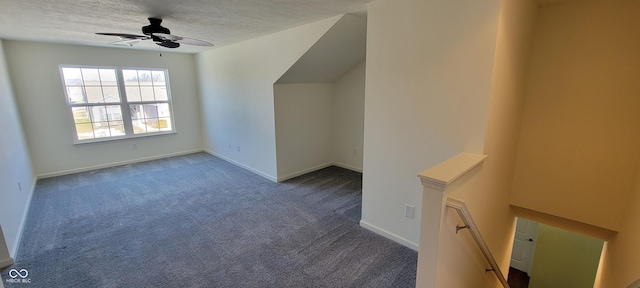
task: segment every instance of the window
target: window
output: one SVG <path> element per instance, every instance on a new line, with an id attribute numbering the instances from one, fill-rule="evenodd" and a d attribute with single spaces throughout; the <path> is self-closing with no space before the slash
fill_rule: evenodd
<path id="1" fill-rule="evenodd" d="M 100 141 L 168 133 L 174 132 L 167 70 L 95 67 L 61 66 L 61 72 L 67 101 L 72 117 L 75 129 L 75 143 Z"/>

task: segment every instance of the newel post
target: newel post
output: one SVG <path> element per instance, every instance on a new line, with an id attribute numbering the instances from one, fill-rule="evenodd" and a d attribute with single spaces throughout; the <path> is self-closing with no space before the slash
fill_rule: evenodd
<path id="1" fill-rule="evenodd" d="M 417 272 L 417 282 L 416 287 L 423 288 L 435 288 L 437 263 L 441 225 L 443 220 L 447 196 L 455 186 L 454 183 L 472 169 L 482 164 L 487 155 L 468 153 L 461 153 L 424 171 L 418 175 L 423 186 L 423 192 L 421 216 L 421 225 Z"/>

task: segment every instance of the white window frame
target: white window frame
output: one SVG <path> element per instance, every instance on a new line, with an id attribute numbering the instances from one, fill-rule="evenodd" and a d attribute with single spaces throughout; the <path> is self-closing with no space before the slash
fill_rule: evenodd
<path id="1" fill-rule="evenodd" d="M 123 67 L 113 66 L 75 65 L 59 65 L 59 71 L 63 86 L 65 99 L 68 109 L 70 122 L 73 127 L 73 143 L 78 144 L 102 142 L 144 137 L 150 137 L 159 135 L 176 134 L 177 132 L 175 124 L 175 115 L 173 111 L 173 106 L 168 69 L 158 68 Z M 98 69 L 110 69 L 115 70 L 117 87 L 120 98 L 120 102 L 94 103 L 71 103 L 71 99 L 67 92 L 69 91 L 63 72 L 63 68 Z M 124 125 L 124 135 L 101 137 L 96 137 L 89 139 L 79 139 L 76 124 L 73 113 L 73 107 L 95 107 L 98 106 L 120 106 L 122 121 Z M 167 100 L 141 101 L 131 101 L 127 99 L 125 80 L 123 74 L 123 70 L 136 70 L 159 71 L 164 72 L 164 78 L 167 96 Z M 167 103 L 170 115 L 170 121 L 171 129 L 154 132 L 150 132 L 134 134 L 133 121 L 131 117 L 131 105 L 147 105 L 162 104 Z"/>

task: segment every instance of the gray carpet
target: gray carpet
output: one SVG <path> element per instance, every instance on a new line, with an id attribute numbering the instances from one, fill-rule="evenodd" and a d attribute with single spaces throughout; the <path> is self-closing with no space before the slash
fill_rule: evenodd
<path id="1" fill-rule="evenodd" d="M 2 270 L 2 279 L 6 288 L 17 287 L 415 287 L 417 252 L 386 239 L 360 227 L 362 174 L 336 167 L 330 167 L 281 183 L 275 183 L 205 153 L 188 155 L 45 179 L 37 182 L 15 264 Z M 28 269 L 29 284 L 5 282 L 11 269 Z"/>

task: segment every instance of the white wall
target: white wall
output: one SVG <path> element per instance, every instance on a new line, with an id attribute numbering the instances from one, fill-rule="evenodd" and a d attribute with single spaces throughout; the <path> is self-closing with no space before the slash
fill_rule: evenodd
<path id="1" fill-rule="evenodd" d="M 35 175 L 32 165 L 27 145 L 22 128 L 18 110 L 16 106 L 10 76 L 8 72 L 5 60 L 5 53 L 3 47 L 4 41 L 0 41 L 0 130 L 2 134 L 0 138 L 0 227 L 4 235 L 4 240 L 0 236 L 0 262 L 6 261 L 9 256 L 15 257 L 22 228 L 35 182 Z M 5 244 L 10 255 L 3 254 Z"/>
<path id="2" fill-rule="evenodd" d="M 356 171 L 362 171 L 362 156 L 364 125 L 364 106 L 365 62 L 363 61 L 332 83 L 276 84 L 274 88 L 278 181 L 284 180 L 332 165 L 338 166 Z"/>
<path id="3" fill-rule="evenodd" d="M 630 255 L 640 255 L 640 224 L 640 167 L 638 167 L 633 186 L 627 204 L 624 219 L 619 232 L 605 243 L 596 281 L 594 287 L 598 288 L 617 287 L 639 287 L 637 286 L 628 286 L 632 283 L 640 286 L 640 270 L 636 267 L 640 267 L 640 257 L 630 257 Z"/>
<path id="4" fill-rule="evenodd" d="M 287 30 L 201 53 L 196 56 L 201 97 L 203 146 L 206 150 L 218 156 L 255 172 L 271 180 L 277 180 L 276 143 L 273 85 L 329 28 L 339 20 L 340 16 L 331 18 Z"/>
<path id="5" fill-rule="evenodd" d="M 538 13 L 530 72 L 511 198 L 512 204 L 520 207 L 614 231 L 621 230 L 625 209 L 640 159 L 640 104 L 638 75 L 640 75 L 640 40 L 638 36 L 640 1 L 626 1 L 586 0 L 541 7 Z"/>
<path id="6" fill-rule="evenodd" d="M 517 1 L 501 1 L 500 11 L 493 68 L 493 76 L 488 110 L 487 125 L 484 143 L 484 154 L 488 156 L 484 163 L 481 185 L 474 187 L 458 197 L 464 199 L 495 258 L 502 270 L 507 273 L 509 265 L 516 221 L 510 205 L 511 183 L 514 172 L 522 117 L 532 50 L 533 37 L 538 7 L 535 0 L 521 0 Z"/>
<path id="7" fill-rule="evenodd" d="M 515 218 L 510 206 L 511 181 L 517 153 L 518 140 L 526 90 L 537 8 L 534 0 L 521 0 L 519 1 L 501 1 L 494 58 L 483 154 L 487 155 L 480 170 L 472 170 L 464 176 L 451 186 L 450 196 L 464 201 L 489 249 L 504 275 L 508 272 L 515 226 Z M 429 249 L 439 244 L 435 287 L 500 287 L 495 273 L 483 273 L 488 266 L 477 246 L 470 238 L 469 230 L 456 233 L 454 228 L 461 221 L 458 215 L 449 210 L 444 215 L 444 221 L 440 230 L 439 243 L 433 245 L 433 240 L 424 235 L 434 230 L 433 222 L 423 221 L 419 265 L 426 267 L 426 271 L 420 270 L 418 287 L 429 287 L 428 278 L 429 259 L 423 259 Z M 438 197 L 431 194 L 424 194 L 423 207 L 438 207 L 438 203 L 429 200 Z M 424 217 L 430 212 L 424 211 Z"/>
<path id="8" fill-rule="evenodd" d="M 529 288 L 554 288 L 577 287 L 593 287 L 603 246 L 603 240 L 593 238 L 551 226 L 540 224 L 530 276 Z M 607 286 L 610 287 L 624 287 L 622 286 Z"/>
<path id="9" fill-rule="evenodd" d="M 333 133 L 333 84 L 329 83 L 323 84 L 274 84 L 275 127 L 276 135 L 278 182 L 287 179 L 328 166 L 333 162 L 331 153 Z"/>
<path id="10" fill-rule="evenodd" d="M 194 56 L 190 54 L 162 52 L 162 57 L 156 52 L 133 50 L 118 48 L 103 48 L 15 41 L 5 41 L 5 51 L 19 110 L 36 174 L 40 176 L 50 176 L 93 168 L 195 151 L 202 150 L 197 81 Z M 73 131 L 72 121 L 66 103 L 59 70 L 59 64 L 118 66 L 168 69 L 177 134 L 87 144 L 73 145 Z M 132 142 L 137 142 L 137 150 L 131 147 Z"/>
<path id="11" fill-rule="evenodd" d="M 333 83 L 333 130 L 332 157 L 334 164 L 346 168 L 357 171 L 362 171 L 363 155 L 364 119 L 365 77 L 366 61 L 363 61 Z"/>
<path id="12" fill-rule="evenodd" d="M 508 273 L 516 219 L 510 207 L 511 181 L 515 164 L 529 70 L 537 8 L 535 1 L 529 0 L 501 1 L 492 76 L 487 120 L 483 151 L 487 157 L 480 171 L 470 180 L 451 192 L 451 196 L 464 200 L 481 234 L 505 277 Z M 486 260 L 476 260 L 481 253 L 476 244 L 469 240 L 469 231 L 455 233 L 455 224 L 448 222 L 441 229 L 440 247 L 438 258 L 437 287 L 500 287 L 495 284 L 498 278 L 492 273 L 483 273 L 487 265 Z M 458 215 L 451 215 L 450 210 L 446 215 L 445 221 L 461 222 Z M 469 260 L 461 262 L 460 258 Z"/>
<path id="13" fill-rule="evenodd" d="M 416 248 L 420 230 L 421 188 L 417 173 L 463 151 L 482 153 L 486 125 L 500 1 L 451 1 L 379 0 L 369 4 L 368 21 L 364 138 L 364 149 L 363 216 L 361 225 Z M 416 206 L 415 220 L 404 217 L 404 204 Z"/>

